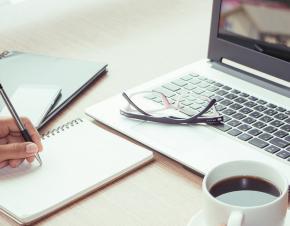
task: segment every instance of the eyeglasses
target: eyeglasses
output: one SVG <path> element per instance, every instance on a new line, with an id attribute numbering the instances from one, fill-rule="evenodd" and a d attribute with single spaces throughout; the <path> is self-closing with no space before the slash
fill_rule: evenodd
<path id="1" fill-rule="evenodd" d="M 214 99 L 209 99 L 208 97 L 197 95 L 190 93 L 185 93 L 171 97 L 167 96 L 161 92 L 153 91 L 142 91 L 144 92 L 139 92 L 128 95 L 123 91 L 122 95 L 127 102 L 127 106 L 123 109 L 120 110 L 120 114 L 128 118 L 139 120 L 161 123 L 172 124 L 188 124 L 203 123 L 211 125 L 215 125 L 223 123 L 223 117 L 218 112 L 215 106 L 216 100 Z M 185 114 L 189 117 L 184 117 Z"/>
<path id="2" fill-rule="evenodd" d="M 0 59 L 4 58 L 9 55 L 9 51 L 2 51 L 4 52 L 0 52 Z"/>

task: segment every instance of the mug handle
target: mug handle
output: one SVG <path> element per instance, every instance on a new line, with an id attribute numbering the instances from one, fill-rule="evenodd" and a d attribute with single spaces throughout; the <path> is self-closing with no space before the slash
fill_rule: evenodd
<path id="1" fill-rule="evenodd" d="M 233 213 L 232 211 L 228 220 L 227 226 L 242 226 L 243 214 L 242 212 L 238 211 L 233 211 Z"/>

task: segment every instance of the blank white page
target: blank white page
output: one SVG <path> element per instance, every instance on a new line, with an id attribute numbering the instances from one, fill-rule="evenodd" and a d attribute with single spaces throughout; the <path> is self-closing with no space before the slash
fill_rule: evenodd
<path id="1" fill-rule="evenodd" d="M 7 168 L 0 170 L 0 203 L 1 209 L 8 213 L 21 222 L 25 223 L 30 222 L 75 199 L 80 197 L 90 191 L 99 187 L 105 183 L 152 159 L 152 153 L 111 133 L 106 131 L 87 121 L 80 122 L 69 127 L 43 140 L 44 150 L 40 155 L 43 161 L 43 165 L 40 168 L 35 160 L 34 165 L 24 164 L 17 169 Z"/>

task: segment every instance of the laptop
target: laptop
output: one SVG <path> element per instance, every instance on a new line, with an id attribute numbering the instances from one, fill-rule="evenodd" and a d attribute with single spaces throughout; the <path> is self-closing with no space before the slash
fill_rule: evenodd
<path id="1" fill-rule="evenodd" d="M 197 125 L 179 125 L 163 124 L 129 119 L 119 114 L 120 110 L 126 105 L 126 101 L 120 94 L 86 109 L 86 113 L 93 118 L 115 129 L 203 175 L 216 165 L 233 160 L 254 160 L 266 163 L 280 169 L 290 180 L 290 103 L 289 99 L 290 93 L 290 33 L 288 28 L 290 23 L 290 4 L 281 1 L 257 0 L 241 1 L 213 0 L 211 31 L 209 42 L 208 58 L 191 64 L 126 91 L 127 94 L 143 91 L 160 90 L 169 98 L 175 97 L 180 90 L 186 90 L 194 95 L 198 94 L 217 99 L 216 107 L 224 119 L 223 125 L 213 126 L 201 124 Z M 186 101 L 186 109 L 192 108 L 190 101 Z M 144 97 L 142 101 L 147 104 L 149 100 Z M 152 99 L 152 105 L 159 104 Z"/>

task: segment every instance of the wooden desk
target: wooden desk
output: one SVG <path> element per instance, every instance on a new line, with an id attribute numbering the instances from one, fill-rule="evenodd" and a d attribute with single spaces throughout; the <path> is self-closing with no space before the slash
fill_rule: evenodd
<path id="1" fill-rule="evenodd" d="M 107 75 L 93 85 L 47 126 L 45 130 L 52 128 L 76 117 L 85 117 L 83 112 L 85 108 L 125 89 L 131 87 L 202 58 L 206 57 L 210 24 L 211 1 L 187 0 L 150 0 L 144 1 L 122 0 L 84 0 L 80 1 L 36 0 L 28 0 L 13 7 L 7 6 L 0 8 L 0 50 L 9 49 L 34 52 L 57 56 L 107 62 L 109 66 Z M 182 226 L 186 225 L 191 216 L 201 208 L 201 178 L 174 162 L 156 153 L 154 162 L 105 188 L 55 213 L 41 221 L 36 225 L 93 225 L 112 226 L 119 225 Z M 0 225 L 17 225 L 2 214 L 0 220 Z"/>

